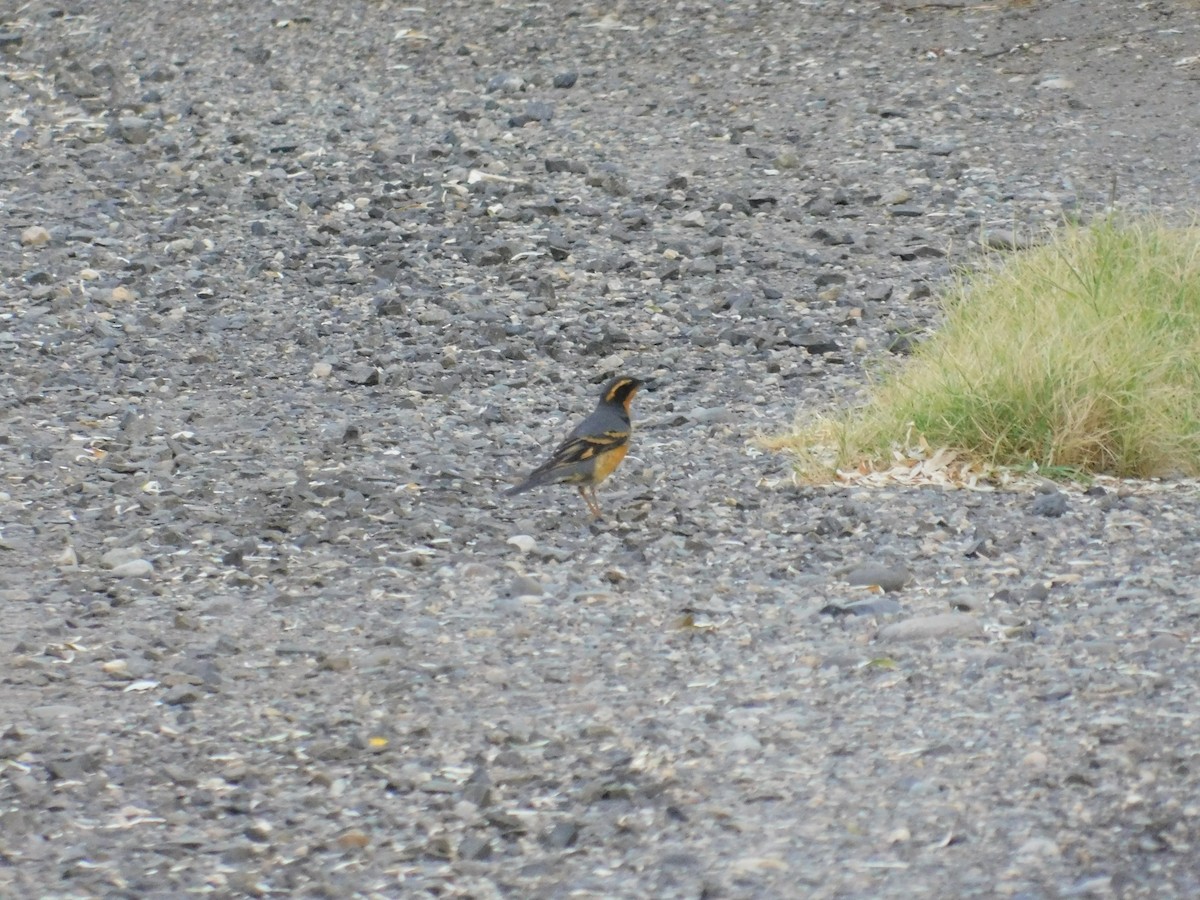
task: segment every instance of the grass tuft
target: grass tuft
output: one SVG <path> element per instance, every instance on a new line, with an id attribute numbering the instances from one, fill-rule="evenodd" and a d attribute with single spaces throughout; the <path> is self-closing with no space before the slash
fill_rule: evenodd
<path id="1" fill-rule="evenodd" d="M 1200 227 L 1172 228 L 1154 221 L 1126 222 L 1110 218 L 1088 227 L 1068 227 L 1044 246 L 1008 254 L 992 254 L 947 292 L 943 327 L 898 368 L 882 376 L 861 408 L 801 426 L 769 445 L 795 453 L 801 477 L 824 481 L 838 469 L 879 470 L 889 468 L 914 446 L 952 449 L 957 457 L 983 469 L 1037 467 L 1040 471 L 1141 477 L 1200 474 Z"/>

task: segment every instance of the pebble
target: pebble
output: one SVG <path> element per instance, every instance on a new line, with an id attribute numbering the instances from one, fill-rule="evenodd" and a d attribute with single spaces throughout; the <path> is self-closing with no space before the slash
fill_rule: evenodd
<path id="1" fill-rule="evenodd" d="M 1045 771 L 1048 767 L 1049 763 L 1049 759 L 1046 753 L 1040 750 L 1033 750 L 1026 754 L 1021 763 L 1022 767 L 1032 773 L 1040 773 Z"/>
<path id="2" fill-rule="evenodd" d="M 49 243 L 51 239 L 50 232 L 45 228 L 41 226 L 31 226 L 24 229 L 21 233 L 20 238 L 21 244 L 25 246 L 38 247 L 43 246 Z"/>
<path id="3" fill-rule="evenodd" d="M 1030 509 L 1033 515 L 1054 518 L 1061 517 L 1066 513 L 1068 506 L 1067 494 L 1058 491 L 1038 495 L 1031 505 Z"/>
<path id="4" fill-rule="evenodd" d="M 122 116 L 118 122 L 118 131 L 122 139 L 129 144 L 139 145 L 147 143 L 151 135 L 152 124 L 149 120 L 135 116 Z"/>
<path id="5" fill-rule="evenodd" d="M 468 834 L 459 842 L 458 854 L 459 858 L 473 861 L 489 859 L 493 852 L 492 842 L 478 835 Z"/>
<path id="6" fill-rule="evenodd" d="M 545 590 L 542 584 L 532 577 L 521 575 L 514 579 L 510 588 L 511 595 L 514 597 L 525 597 L 540 596 L 544 594 Z"/>
<path id="7" fill-rule="evenodd" d="M 982 627 L 979 621 L 971 615 L 953 612 L 915 617 L 883 626 L 878 630 L 878 639 L 882 641 L 899 642 L 952 637 L 968 637 L 982 634 Z"/>
<path id="8" fill-rule="evenodd" d="M 900 603 L 893 599 L 884 597 L 874 597 L 853 601 L 842 606 L 840 610 L 846 614 L 857 616 L 882 616 L 899 614 L 902 610 Z"/>
<path id="9" fill-rule="evenodd" d="M 179 684 L 166 690 L 159 699 L 164 705 L 175 706 L 191 705 L 197 702 L 201 696 L 199 689 L 189 684 Z"/>
<path id="10" fill-rule="evenodd" d="M 537 542 L 532 536 L 525 534 L 518 534 L 508 538 L 506 543 L 514 547 L 519 551 L 523 553 L 531 553 L 537 546 Z"/>
<path id="11" fill-rule="evenodd" d="M 1009 251 L 1029 248 L 1033 243 L 1029 237 L 1019 235 L 1011 229 L 1003 228 L 994 228 L 986 231 L 983 237 L 983 243 L 991 249 Z"/>
<path id="12" fill-rule="evenodd" d="M 503 72 L 490 77 L 485 86 L 486 92 L 516 93 L 522 91 L 526 85 L 524 79 L 515 74 Z"/>
<path id="13" fill-rule="evenodd" d="M 887 592 L 894 592 L 903 589 L 912 579 L 911 573 L 903 566 L 889 565 L 878 563 L 863 563 L 844 571 L 842 575 L 846 582 L 853 586 L 876 586 Z"/>
<path id="14" fill-rule="evenodd" d="M 145 577 L 153 574 L 154 570 L 152 563 L 144 559 L 132 559 L 112 567 L 112 574 L 117 577 Z"/>
<path id="15" fill-rule="evenodd" d="M 1177 653 L 1185 648 L 1186 644 L 1181 638 L 1173 634 L 1165 633 L 1154 635 L 1146 647 L 1150 651 L 1157 654 L 1164 654 L 1168 655 Z"/>
<path id="16" fill-rule="evenodd" d="M 549 848 L 562 850 L 574 846 L 578 839 L 580 832 L 579 826 L 573 822 L 558 822 L 542 835 L 542 843 Z"/>
<path id="17" fill-rule="evenodd" d="M 104 553 L 100 558 L 100 564 L 106 568 L 112 569 L 126 562 L 137 560 L 142 558 L 143 554 L 142 548 L 133 545 L 132 547 L 114 548 Z"/>
<path id="18" fill-rule="evenodd" d="M 747 732 L 741 732 L 728 739 L 725 743 L 725 748 L 728 752 L 736 754 L 756 754 L 762 751 L 762 744 L 754 735 Z"/>

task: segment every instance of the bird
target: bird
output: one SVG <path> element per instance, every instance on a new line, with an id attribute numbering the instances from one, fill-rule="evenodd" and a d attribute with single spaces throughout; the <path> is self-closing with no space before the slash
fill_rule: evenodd
<path id="1" fill-rule="evenodd" d="M 576 485 L 595 520 L 603 517 L 595 492 L 595 487 L 612 474 L 626 456 L 632 431 L 630 407 L 635 395 L 646 384 L 641 379 L 619 374 L 604 385 L 597 406 L 591 414 L 572 430 L 546 461 L 532 472 L 524 481 L 508 489 L 505 494 L 511 496 L 543 485 L 558 484 Z"/>

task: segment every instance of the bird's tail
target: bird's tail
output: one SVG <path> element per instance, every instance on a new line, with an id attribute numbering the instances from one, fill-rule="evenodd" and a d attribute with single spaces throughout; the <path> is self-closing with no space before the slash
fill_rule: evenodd
<path id="1" fill-rule="evenodd" d="M 524 492 L 548 483 L 554 479 L 546 477 L 551 474 L 552 468 L 547 466 L 542 466 L 532 472 L 520 483 L 509 488 L 504 492 L 506 496 L 510 496 Z"/>
<path id="2" fill-rule="evenodd" d="M 531 477 L 514 486 L 510 487 L 504 491 L 504 496 L 511 496 L 525 492 L 541 484 L 537 479 Z"/>

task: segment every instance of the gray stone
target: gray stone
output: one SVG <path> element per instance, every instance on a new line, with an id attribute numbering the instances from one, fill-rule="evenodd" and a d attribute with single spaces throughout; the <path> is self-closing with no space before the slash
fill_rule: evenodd
<path id="1" fill-rule="evenodd" d="M 888 624 L 879 629 L 878 639 L 887 642 L 899 642 L 956 637 L 970 637 L 982 634 L 982 626 L 973 616 L 962 613 L 948 613 L 920 616 Z"/>
<path id="2" fill-rule="evenodd" d="M 1030 508 L 1032 514 L 1045 517 L 1058 518 L 1066 513 L 1068 506 L 1067 494 L 1056 490 L 1055 492 L 1042 494 L 1036 497 Z"/>
<path id="3" fill-rule="evenodd" d="M 152 563 L 144 559 L 132 559 L 115 566 L 112 569 L 112 574 L 116 577 L 145 577 L 153 574 L 154 570 Z"/>
<path id="4" fill-rule="evenodd" d="M 877 586 L 887 592 L 894 592 L 903 589 L 912 579 L 911 573 L 902 566 L 867 562 L 844 571 L 842 575 L 846 582 L 854 586 Z"/>
<path id="5" fill-rule="evenodd" d="M 153 123 L 143 118 L 134 116 L 124 116 L 119 119 L 118 130 L 121 137 L 126 143 L 138 145 L 144 144 L 150 139 Z"/>

